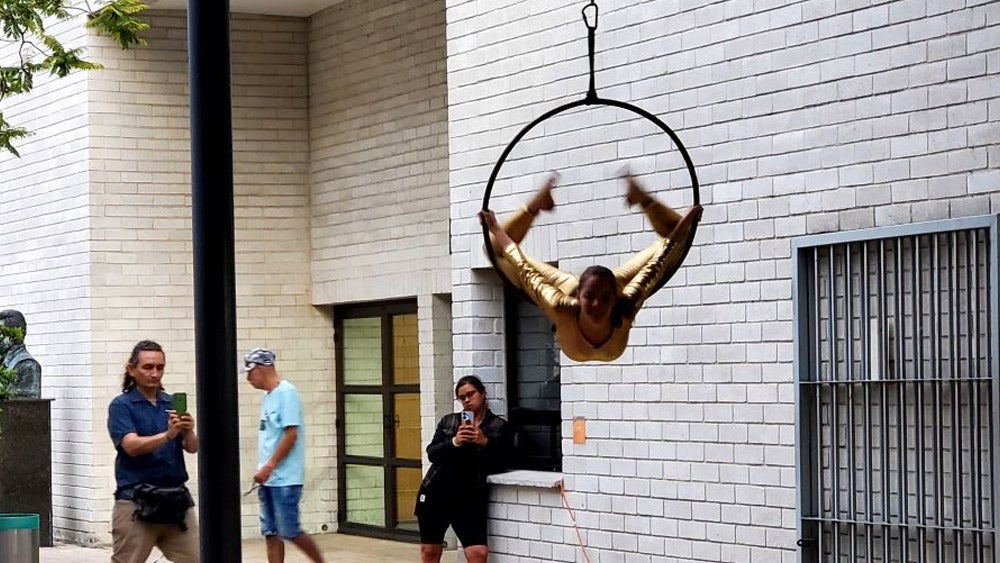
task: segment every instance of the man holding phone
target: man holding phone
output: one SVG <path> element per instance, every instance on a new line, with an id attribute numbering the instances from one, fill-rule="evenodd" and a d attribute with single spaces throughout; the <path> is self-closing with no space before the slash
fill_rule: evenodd
<path id="1" fill-rule="evenodd" d="M 121 393 L 109 405 L 108 431 L 117 452 L 115 466 L 116 486 L 114 507 L 112 517 L 113 563 L 145 562 L 155 545 L 174 563 L 200 563 L 198 527 L 192 499 L 185 485 L 188 479 L 183 453 L 193 454 L 198 451 L 199 443 L 194 420 L 186 410 L 186 397 L 183 393 L 167 394 L 161 386 L 165 368 L 165 356 L 161 345 L 149 340 L 143 340 L 136 344 L 126 364 Z"/>
<path id="2" fill-rule="evenodd" d="M 246 378 L 253 387 L 266 392 L 262 403 L 259 423 L 258 446 L 259 465 L 253 479 L 260 487 L 258 492 L 261 512 L 261 531 L 265 538 L 269 563 L 284 563 L 284 540 L 289 540 L 302 550 L 313 562 L 323 563 L 323 557 L 313 539 L 300 528 L 299 508 L 304 480 L 305 459 L 302 403 L 296 388 L 289 382 L 280 378 L 275 368 L 276 355 L 271 350 L 256 348 L 244 356 Z"/>

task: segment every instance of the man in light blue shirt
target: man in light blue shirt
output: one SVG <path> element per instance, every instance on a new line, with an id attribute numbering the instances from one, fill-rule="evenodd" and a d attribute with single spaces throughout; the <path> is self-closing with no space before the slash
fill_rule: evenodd
<path id="1" fill-rule="evenodd" d="M 299 519 L 299 507 L 304 479 L 304 434 L 302 404 L 297 390 L 291 383 L 280 378 L 274 366 L 276 356 L 271 350 L 256 348 L 244 356 L 247 381 L 255 388 L 266 392 L 261 406 L 258 441 L 258 468 L 253 480 L 260 485 L 259 494 L 261 509 L 261 531 L 265 538 L 269 563 L 284 563 L 284 540 L 293 541 L 313 562 L 322 563 L 324 559 L 312 538 L 301 530 Z"/>

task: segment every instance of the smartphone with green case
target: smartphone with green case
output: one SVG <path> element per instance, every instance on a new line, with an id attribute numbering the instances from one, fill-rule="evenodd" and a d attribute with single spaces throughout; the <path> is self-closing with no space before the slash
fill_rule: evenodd
<path id="1" fill-rule="evenodd" d="M 184 392 L 177 392 L 172 394 L 172 408 L 179 417 L 187 413 L 187 394 Z"/>

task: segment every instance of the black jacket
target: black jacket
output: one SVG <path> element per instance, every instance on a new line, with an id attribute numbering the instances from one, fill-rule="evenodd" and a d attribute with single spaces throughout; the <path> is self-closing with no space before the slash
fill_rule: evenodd
<path id="1" fill-rule="evenodd" d="M 464 444 L 456 448 L 451 441 L 457 434 L 461 422 L 460 413 L 447 414 L 439 422 L 434 436 L 426 451 L 432 464 L 421 484 L 417 505 L 441 502 L 472 493 L 485 497 L 488 491 L 486 480 L 488 475 L 505 471 L 513 448 L 513 434 L 507 421 L 487 410 L 480 427 L 488 439 L 487 446 L 483 447 L 473 444 Z"/>

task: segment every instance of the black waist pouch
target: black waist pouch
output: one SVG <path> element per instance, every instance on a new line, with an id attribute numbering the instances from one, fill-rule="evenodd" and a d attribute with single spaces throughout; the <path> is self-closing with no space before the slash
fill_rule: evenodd
<path id="1" fill-rule="evenodd" d="M 159 487 L 148 484 L 139 484 L 133 489 L 134 493 L 133 500 L 136 506 L 134 517 L 138 519 L 149 523 L 178 525 L 182 531 L 186 531 L 185 518 L 187 511 L 195 504 L 186 486 L 168 487 Z"/>

